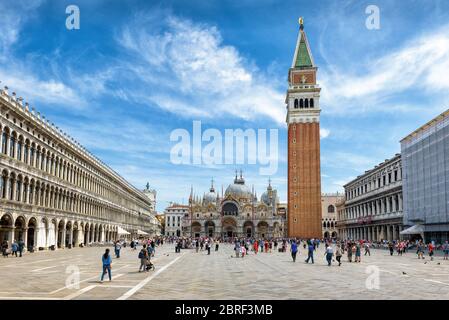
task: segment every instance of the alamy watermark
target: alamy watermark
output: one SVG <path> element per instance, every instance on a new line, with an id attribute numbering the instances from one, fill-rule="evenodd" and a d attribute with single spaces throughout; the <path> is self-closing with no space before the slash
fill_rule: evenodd
<path id="1" fill-rule="evenodd" d="M 370 265 L 366 267 L 365 272 L 368 276 L 365 281 L 365 285 L 368 290 L 379 290 L 380 288 L 380 269 L 378 266 L 374 265 Z"/>
<path id="2" fill-rule="evenodd" d="M 79 30 L 80 28 L 80 10 L 78 6 L 74 5 L 70 5 L 66 7 L 66 14 L 70 15 L 66 18 L 66 28 L 69 30 Z"/>
<path id="3" fill-rule="evenodd" d="M 231 164 L 240 164 L 259 165 L 259 175 L 275 175 L 278 169 L 278 129 L 260 129 L 224 129 L 224 137 L 220 130 L 211 128 L 202 131 L 201 121 L 193 121 L 192 135 L 188 130 L 179 128 L 172 131 L 170 135 L 170 142 L 177 142 L 172 147 L 170 153 L 170 160 L 172 164 L 214 165 Z"/>
<path id="4" fill-rule="evenodd" d="M 365 12 L 368 16 L 366 19 L 365 24 L 367 29 L 370 30 L 379 30 L 380 28 L 380 10 L 378 6 L 376 5 L 370 5 L 366 7 Z"/>

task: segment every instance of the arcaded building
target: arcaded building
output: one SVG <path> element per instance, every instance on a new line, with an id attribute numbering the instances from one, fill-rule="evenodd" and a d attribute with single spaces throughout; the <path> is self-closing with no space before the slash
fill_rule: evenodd
<path id="1" fill-rule="evenodd" d="M 401 155 L 397 153 L 393 158 L 388 159 L 349 182 L 344 186 L 345 192 L 345 199 L 344 203 L 338 203 L 338 208 L 343 208 L 343 212 L 340 212 L 337 228 L 339 229 L 339 238 L 344 239 L 362 239 L 374 241 L 389 240 L 400 240 L 400 233 L 403 229 L 403 196 L 402 189 L 403 177 Z"/>
<path id="2" fill-rule="evenodd" d="M 183 235 L 195 237 L 206 236 L 218 238 L 243 237 L 268 238 L 285 236 L 285 211 L 278 206 L 279 202 L 277 190 L 273 188 L 270 181 L 266 189 L 258 199 L 255 189 L 247 187 L 246 182 L 241 173 L 240 176 L 236 175 L 233 182 L 227 187 L 225 191 L 217 192 L 212 182 L 208 192 L 197 196 L 192 189 L 189 201 L 190 211 L 190 216 L 185 218 L 184 224 Z"/>
<path id="3" fill-rule="evenodd" d="M 15 93 L 9 94 L 7 86 L 0 93 L 0 173 L 0 241 L 7 240 L 10 244 L 15 240 L 23 240 L 27 246 L 36 250 L 52 247 L 59 248 L 77 246 L 81 244 L 101 243 L 125 237 L 131 238 L 143 233 L 154 234 L 160 230 L 160 225 L 154 215 L 154 203 L 145 193 L 137 189 L 73 139 L 26 104 Z"/>
<path id="4" fill-rule="evenodd" d="M 304 28 L 303 20 L 300 18 L 300 28 L 292 64 L 288 74 L 288 87 L 286 99 L 287 109 L 288 145 L 288 236 L 303 238 L 322 238 L 320 158 L 320 106 L 319 101 L 321 88 L 317 85 L 316 78 L 317 71 Z"/>

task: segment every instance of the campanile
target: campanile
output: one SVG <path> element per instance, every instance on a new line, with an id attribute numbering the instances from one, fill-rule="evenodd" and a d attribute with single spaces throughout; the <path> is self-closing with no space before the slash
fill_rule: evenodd
<path id="1" fill-rule="evenodd" d="M 287 109 L 288 145 L 288 237 L 321 238 L 322 234 L 321 221 L 321 186 L 320 163 L 320 108 L 319 99 L 321 90 L 316 82 L 317 67 L 315 65 L 304 28 L 303 18 L 299 19 L 300 28 L 292 64 L 288 74 L 288 87 L 286 99 Z"/>

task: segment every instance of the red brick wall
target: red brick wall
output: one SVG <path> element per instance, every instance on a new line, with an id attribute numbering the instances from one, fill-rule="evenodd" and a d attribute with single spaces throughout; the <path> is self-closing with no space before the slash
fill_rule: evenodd
<path id="1" fill-rule="evenodd" d="M 314 238 L 321 238 L 322 234 L 321 221 L 321 188 L 320 165 L 320 146 L 319 123 L 302 123 L 290 124 L 288 130 L 288 233 L 289 237 Z"/>

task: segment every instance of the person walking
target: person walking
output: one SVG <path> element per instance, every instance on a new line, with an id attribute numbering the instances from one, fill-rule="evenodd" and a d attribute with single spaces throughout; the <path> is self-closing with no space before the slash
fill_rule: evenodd
<path id="1" fill-rule="evenodd" d="M 429 256 L 432 262 L 435 259 L 433 258 L 434 254 L 435 246 L 433 242 L 430 242 L 428 246 Z"/>
<path id="2" fill-rule="evenodd" d="M 336 259 L 339 264 L 339 266 L 341 266 L 341 262 L 342 252 L 340 245 L 341 244 L 337 244 L 336 249 L 336 253 L 335 251 L 336 257 Z"/>
<path id="3" fill-rule="evenodd" d="M 241 257 L 244 258 L 244 255 L 245 257 L 247 251 L 246 250 L 245 246 L 243 245 L 241 245 L 240 248 Z"/>
<path id="4" fill-rule="evenodd" d="M 147 260 L 149 260 L 148 252 L 146 248 L 146 244 L 143 244 L 143 248 L 140 251 L 138 257 L 139 258 L 141 263 L 139 268 L 139 272 L 146 271 L 147 271 L 146 268 Z"/>
<path id="5" fill-rule="evenodd" d="M 207 255 L 210 255 L 211 245 L 209 242 L 209 240 L 205 242 L 207 243 L 205 244 L 207 252 Z"/>
<path id="6" fill-rule="evenodd" d="M 422 241 L 420 240 L 417 245 L 417 251 L 418 259 L 424 259 L 424 245 Z"/>
<path id="7" fill-rule="evenodd" d="M 16 255 L 14 256 L 18 257 L 17 253 L 18 249 L 18 245 L 16 241 L 14 241 L 11 246 L 11 247 L 12 256 Z"/>
<path id="8" fill-rule="evenodd" d="M 8 248 L 9 246 L 7 241 L 5 239 L 2 243 L 2 246 L 1 246 L 3 257 L 8 257 Z"/>
<path id="9" fill-rule="evenodd" d="M 359 262 L 360 264 L 361 260 L 361 248 L 360 243 L 357 243 L 355 246 L 355 262 Z"/>
<path id="10" fill-rule="evenodd" d="M 195 243 L 196 253 L 200 252 L 199 251 L 199 240 L 197 240 L 199 239 L 195 240 Z"/>
<path id="11" fill-rule="evenodd" d="M 22 257 L 23 250 L 25 245 L 24 241 L 21 238 L 18 243 L 19 258 L 20 257 Z"/>
<path id="12" fill-rule="evenodd" d="M 331 265 L 334 251 L 333 253 L 333 250 L 332 245 L 329 243 L 326 248 L 325 251 L 326 260 L 327 260 L 329 268 Z"/>
<path id="13" fill-rule="evenodd" d="M 254 243 L 254 250 L 256 255 L 258 252 L 258 246 L 259 248 L 258 243 L 258 242 L 257 239 Z"/>
<path id="14" fill-rule="evenodd" d="M 218 251 L 219 247 L 219 241 L 217 238 L 215 241 L 215 251 Z"/>
<path id="15" fill-rule="evenodd" d="M 365 242 L 364 246 L 365 252 L 364 254 L 366 257 L 367 253 L 370 257 L 370 246 L 369 242 Z"/>
<path id="16" fill-rule="evenodd" d="M 116 258 L 120 258 L 120 254 L 121 246 L 120 241 L 116 241 L 115 246 L 114 246 Z"/>
<path id="17" fill-rule="evenodd" d="M 393 256 L 394 250 L 394 246 L 392 242 L 391 241 L 388 243 L 388 247 L 390 252 L 390 256 Z"/>
<path id="18" fill-rule="evenodd" d="M 240 252 L 240 242 L 237 240 L 236 239 L 234 248 L 235 252 L 236 258 L 239 258 Z"/>
<path id="19" fill-rule="evenodd" d="M 109 253 L 110 250 L 107 248 L 105 251 L 105 252 L 102 257 L 103 270 L 100 282 L 103 282 L 104 276 L 106 273 L 106 272 L 108 273 L 109 281 L 112 281 L 111 268 L 112 259 Z"/>
<path id="20" fill-rule="evenodd" d="M 314 255 L 315 245 L 312 243 L 314 242 L 308 241 L 308 256 L 306 260 L 304 261 L 307 263 L 309 263 L 310 258 L 312 260 L 312 264 L 314 264 L 314 260 L 313 253 Z"/>
<path id="21" fill-rule="evenodd" d="M 292 241 L 291 248 L 290 247 L 291 255 L 294 263 L 295 261 L 296 263 L 296 257 L 298 250 L 297 243 L 296 241 Z"/>
<path id="22" fill-rule="evenodd" d="M 448 260 L 449 250 L 449 242 L 447 241 L 446 240 L 442 247 L 444 255 L 443 260 Z"/>
<path id="23" fill-rule="evenodd" d="M 348 262 L 352 263 L 350 262 L 352 262 L 352 255 L 353 249 L 352 251 L 352 246 L 351 242 L 348 242 L 347 247 L 347 254 Z"/>

